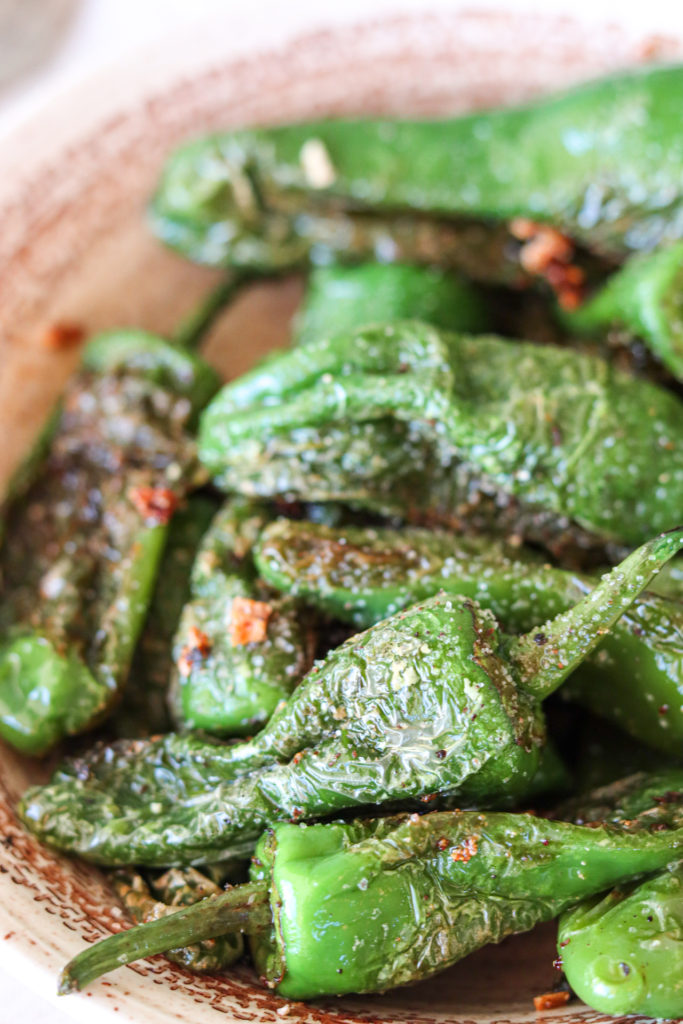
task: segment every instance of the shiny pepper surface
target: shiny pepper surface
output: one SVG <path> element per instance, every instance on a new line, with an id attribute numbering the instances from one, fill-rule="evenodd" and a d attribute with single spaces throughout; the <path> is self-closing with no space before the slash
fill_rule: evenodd
<path id="1" fill-rule="evenodd" d="M 189 257 L 209 264 L 273 269 L 307 260 L 311 253 L 359 258 L 374 252 L 385 258 L 412 259 L 424 252 L 428 262 L 457 259 L 461 251 L 478 253 L 476 273 L 499 277 L 510 235 L 492 245 L 478 240 L 470 221 L 506 221 L 519 216 L 553 224 L 588 248 L 618 258 L 634 250 L 648 249 L 683 237 L 683 143 L 679 129 L 683 82 L 681 66 L 631 70 L 518 108 L 489 111 L 438 121 L 335 120 L 219 134 L 184 145 L 168 162 L 151 208 L 152 225 L 160 238 Z M 446 228 L 434 239 L 435 224 Z"/>
<path id="2" fill-rule="evenodd" d="M 459 475 L 464 470 L 473 488 L 497 495 L 501 503 L 514 501 L 522 512 L 546 514 L 573 523 L 592 536 L 629 545 L 640 543 L 654 531 L 673 527 L 683 500 L 683 405 L 676 396 L 645 381 L 617 372 L 601 359 L 558 348 L 447 333 L 418 322 L 401 322 L 314 341 L 271 358 L 221 390 L 203 414 L 199 431 L 200 457 L 220 487 L 251 495 L 350 500 L 377 510 L 410 516 L 414 507 L 438 516 L 455 515 L 463 493 Z M 310 473 L 311 445 L 339 444 L 339 435 L 353 440 L 359 430 L 368 438 L 366 459 L 344 467 L 341 481 L 323 459 L 317 473 Z M 413 487 L 395 493 L 387 459 L 413 474 Z M 413 446 L 396 446 L 385 434 L 392 420 L 415 441 Z M 442 508 L 435 481 L 451 481 L 453 491 Z M 427 469 L 420 457 L 421 447 L 431 452 Z"/>
<path id="3" fill-rule="evenodd" d="M 62 973 L 61 992 L 72 991 L 123 963 L 170 948 L 237 931 L 249 932 L 256 966 L 267 985 L 293 999 L 382 990 L 427 978 L 477 949 L 551 919 L 579 899 L 665 865 L 682 848 L 683 831 L 628 830 L 622 825 L 588 827 L 517 814 L 456 811 L 367 821 L 298 826 L 280 823 L 258 845 L 252 869 L 252 882 L 153 923 L 114 936 L 80 954 Z"/>
<path id="4" fill-rule="evenodd" d="M 368 806 L 420 806 L 435 799 L 491 805 L 523 796 L 533 782 L 546 734 L 540 704 L 595 647 L 606 630 L 625 612 L 657 569 L 681 548 L 683 529 L 656 538 L 633 553 L 574 608 L 519 638 L 502 635 L 494 616 L 466 598 L 443 593 L 408 608 L 344 643 L 314 668 L 253 741 L 225 748 L 193 737 L 171 736 L 102 748 L 62 766 L 50 785 L 30 789 L 20 804 L 25 824 L 45 841 L 100 863 L 160 865 L 206 863 L 250 852 L 261 830 L 279 820 L 314 818 Z"/>
<path id="5" fill-rule="evenodd" d="M 535 623 L 569 609 L 598 583 L 598 578 L 546 565 L 528 548 L 514 548 L 487 537 L 459 536 L 443 530 L 348 527 L 335 528 L 282 519 L 266 527 L 256 544 L 256 560 L 261 574 L 273 587 L 304 600 L 334 617 L 363 629 L 412 603 L 443 590 L 472 598 L 491 611 L 510 631 L 521 632 Z M 683 740 L 683 712 L 679 695 L 683 689 L 683 605 L 648 592 L 642 594 L 564 686 L 564 693 L 656 749 L 679 757 Z"/>

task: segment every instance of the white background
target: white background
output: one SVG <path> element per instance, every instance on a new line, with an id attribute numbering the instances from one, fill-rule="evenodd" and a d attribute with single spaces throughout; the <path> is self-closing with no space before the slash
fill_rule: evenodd
<path id="1" fill-rule="evenodd" d="M 268 24 L 270 10 L 277 8 L 281 20 L 283 4 L 291 11 L 310 11 L 310 27 L 349 18 L 349 5 L 342 0 L 0 0 L 0 146 L 11 146 L 11 132 L 63 90 L 86 85 L 88 76 L 181 29 L 210 15 L 212 11 L 233 8 L 251 37 L 260 24 Z M 389 11 L 444 7 L 537 9 L 545 11 L 563 11 L 599 21 L 613 21 L 654 31 L 683 31 L 683 4 L 662 0 L 616 3 L 612 0 L 487 0 L 465 0 L 460 4 L 455 0 L 368 0 L 362 12 L 367 18 Z M 49 1006 L 0 967 L 0 1023 L 67 1024 L 70 1019 L 65 1009 Z M 351 4 L 353 18 L 358 18 L 358 6 Z"/>

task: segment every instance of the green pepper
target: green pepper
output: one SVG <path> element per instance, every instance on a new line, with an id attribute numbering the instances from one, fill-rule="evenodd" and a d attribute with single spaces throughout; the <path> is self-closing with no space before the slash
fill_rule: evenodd
<path id="1" fill-rule="evenodd" d="M 82 370 L 67 389 L 45 459 L 31 481 L 14 491 L 4 514 L 5 526 L 0 561 L 3 591 L 0 618 L 0 735 L 26 753 L 42 754 L 62 737 L 85 730 L 107 713 L 125 680 L 151 595 L 170 517 L 179 498 L 202 476 L 188 429 L 199 407 L 219 385 L 213 371 L 193 354 L 178 352 L 160 338 L 140 332 L 121 332 L 98 338 L 85 352 Z"/>
<path id="2" fill-rule="evenodd" d="M 190 596 L 190 577 L 193 560 L 200 542 L 208 527 L 217 507 L 214 500 L 200 493 L 191 495 L 186 506 L 178 510 L 170 522 L 167 539 L 145 622 L 119 706 L 110 719 L 110 727 L 116 735 L 131 737 L 157 734 L 171 730 L 171 722 L 167 704 L 169 687 L 173 670 L 172 644 L 181 613 Z"/>
<path id="3" fill-rule="evenodd" d="M 405 264 L 366 263 L 350 267 L 339 266 L 313 267 L 310 273 L 303 305 L 296 318 L 294 336 L 297 344 L 350 331 L 363 324 L 386 322 L 407 318 L 419 319 L 443 328 L 475 333 L 485 330 L 490 324 L 482 294 L 472 285 L 459 276 L 437 269 Z"/>
<path id="4" fill-rule="evenodd" d="M 79 954 L 61 973 L 60 993 L 74 991 L 119 965 L 176 946 L 235 931 L 249 932 L 256 968 L 267 984 L 284 996 L 297 999 L 383 990 L 429 977 L 477 949 L 551 919 L 583 897 L 600 892 L 620 881 L 664 866 L 683 845 L 683 831 L 630 831 L 618 825 L 591 828 L 519 814 L 459 812 L 307 826 L 280 823 L 258 845 L 250 883 L 159 921 L 111 937 Z"/>
<path id="5" fill-rule="evenodd" d="M 374 251 L 383 259 L 419 260 L 457 262 L 459 255 L 472 249 L 473 223 L 461 224 L 457 218 L 502 221 L 521 216 L 552 223 L 593 250 L 619 258 L 630 251 L 648 249 L 683 237 L 683 144 L 679 129 L 683 73 L 682 67 L 649 67 L 623 73 L 521 107 L 481 112 L 440 121 L 333 120 L 219 134 L 184 145 L 168 162 L 151 208 L 152 227 L 161 239 L 190 258 L 213 265 L 276 268 L 303 261 L 313 253 L 318 260 L 331 255 L 361 258 Z M 504 239 L 492 244 L 479 242 L 481 275 L 500 276 L 506 263 Z M 445 236 L 435 245 L 432 237 L 441 224 Z"/>
<path id="6" fill-rule="evenodd" d="M 204 863 L 249 853 L 260 831 L 277 820 L 312 818 L 370 806 L 418 806 L 436 799 L 489 805 L 524 796 L 537 770 L 546 732 L 540 704 L 588 656 L 653 575 L 683 545 L 683 530 L 661 536 L 634 552 L 574 608 L 519 638 L 502 635 L 494 616 L 465 597 L 441 594 L 415 605 L 350 639 L 314 668 L 253 741 L 228 747 L 207 744 L 197 737 L 171 736 L 102 748 L 61 767 L 50 784 L 28 790 L 19 808 L 30 830 L 50 844 L 102 863 L 160 865 Z"/>
<path id="7" fill-rule="evenodd" d="M 261 576 L 273 586 L 359 628 L 367 627 L 413 603 L 443 590 L 476 599 L 514 633 L 529 630 L 534 623 L 568 610 L 597 584 L 597 578 L 545 565 L 528 549 L 508 547 L 487 537 L 458 536 L 440 530 L 345 527 L 334 529 L 309 523 L 280 520 L 267 526 L 257 543 L 254 556 Z M 562 692 L 656 749 L 680 757 L 683 734 L 683 710 L 679 696 L 683 688 L 683 605 L 649 593 L 643 593 L 569 680 Z"/>
<path id="8" fill-rule="evenodd" d="M 562 314 L 563 323 L 569 330 L 593 334 L 616 328 L 642 339 L 655 355 L 679 380 L 683 378 L 683 242 L 653 252 L 632 256 L 587 302 L 574 311 Z"/>
<path id="9" fill-rule="evenodd" d="M 173 644 L 175 663 L 172 688 L 172 708 L 175 720 L 184 727 L 199 728 L 218 736 L 248 735 L 263 726 L 280 702 L 284 702 L 312 663 L 312 637 L 297 599 L 280 596 L 259 580 L 250 554 L 254 539 L 273 513 L 264 505 L 235 498 L 217 513 L 199 548 L 192 571 L 190 599 L 183 610 Z"/>
<path id="10" fill-rule="evenodd" d="M 683 500 L 683 406 L 676 395 L 612 369 L 605 361 L 572 351 L 505 341 L 495 337 L 450 334 L 414 321 L 374 327 L 303 345 L 272 358 L 222 389 L 202 415 L 199 435 L 200 457 L 220 486 L 247 494 L 297 496 L 298 487 L 308 489 L 310 499 L 350 499 L 386 511 L 410 512 L 412 504 L 439 505 L 431 467 L 438 467 L 437 475 L 461 486 L 460 469 L 464 469 L 475 489 L 497 495 L 502 504 L 513 502 L 532 518 L 538 513 L 571 522 L 593 537 L 628 545 L 639 543 L 653 530 L 669 528 Z M 335 475 L 309 474 L 307 444 L 311 433 L 325 446 L 332 437 L 356 438 L 356 427 L 368 439 L 366 463 L 342 463 L 344 476 L 356 481 L 355 491 L 339 494 Z M 396 496 L 386 472 L 387 458 L 398 459 L 392 445 L 383 448 L 387 418 L 395 420 L 416 439 L 415 449 L 402 448 L 403 463 L 414 482 L 422 476 L 422 487 L 408 497 L 399 485 Z M 425 444 L 433 453 L 426 472 L 415 456 Z M 280 443 L 289 448 L 289 463 L 281 459 Z M 291 457 L 299 445 L 298 461 Z"/>
<path id="11" fill-rule="evenodd" d="M 680 1018 L 683 1014 L 683 956 L 680 937 L 683 926 L 683 863 L 677 863 L 641 883 L 620 884 L 604 896 L 597 896 L 565 912 L 559 921 L 558 946 L 564 972 L 574 992 L 591 1007 L 609 1014 L 641 1014 L 649 1018 Z"/>
<path id="12" fill-rule="evenodd" d="M 51 415 L 35 447 L 12 479 L 0 518 L 0 735 L 25 753 L 42 754 L 64 737 L 92 727 L 107 715 L 121 693 L 151 596 L 172 513 L 189 488 L 206 477 L 197 463 L 193 432 L 199 410 L 217 390 L 219 379 L 213 370 L 191 351 L 220 308 L 242 281 L 234 276 L 218 287 L 169 342 L 142 330 L 111 331 L 96 337 L 84 349 L 81 371 L 71 381 L 63 399 Z"/>
<path id="13" fill-rule="evenodd" d="M 139 924 L 159 919 L 175 912 L 178 908 L 193 905 L 209 896 L 217 896 L 222 892 L 221 888 L 193 867 L 184 870 L 172 869 L 152 882 L 151 887 L 139 873 L 129 870 L 120 869 L 112 875 L 111 880 L 116 893 L 134 922 Z M 166 951 L 166 955 L 172 961 L 197 972 L 215 971 L 224 969 L 241 959 L 244 950 L 242 936 L 237 933 L 207 939 L 191 945 Z"/>

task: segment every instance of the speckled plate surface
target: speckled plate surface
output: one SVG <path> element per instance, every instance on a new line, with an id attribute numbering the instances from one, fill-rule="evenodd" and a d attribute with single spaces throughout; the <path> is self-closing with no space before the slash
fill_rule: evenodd
<path id="1" fill-rule="evenodd" d="M 681 40 L 633 34 L 613 26 L 591 27 L 557 16 L 442 11 L 431 15 L 403 15 L 310 33 L 291 16 L 284 31 L 276 15 L 256 31 L 219 18 L 148 53 L 148 59 L 111 71 L 86 89 L 63 98 L 2 149 L 0 165 L 0 483 L 21 456 L 78 358 L 78 351 L 54 351 L 45 344 L 47 328 L 58 321 L 76 322 L 89 331 L 131 323 L 162 332 L 169 330 L 217 277 L 162 251 L 146 233 L 142 210 L 165 153 L 184 137 L 221 126 L 356 113 L 437 114 L 511 101 L 629 64 L 682 56 Z M 60 1001 L 60 1009 L 87 1023 L 122 1021 L 150 1024 L 180 1020 L 200 1024 L 228 1021 L 397 1022 L 416 1024 L 461 1024 L 564 1020 L 594 1022 L 606 1019 L 576 1003 L 548 1014 L 534 1014 L 532 997 L 555 983 L 553 927 L 487 949 L 431 981 L 381 997 L 346 999 L 318 1005 L 288 1004 L 260 988 L 246 967 L 222 977 L 195 977 L 161 958 L 120 969 L 82 995 Z M 47 769 L 0 749 L 0 935 L 4 963 L 38 992 L 53 993 L 58 968 L 84 944 L 121 927 L 122 919 L 99 872 L 42 849 L 18 824 L 12 810 L 21 791 Z M 253 288 L 216 326 L 204 351 L 228 376 L 240 372 L 271 345 L 286 340 L 289 320 L 302 292 L 295 278 Z"/>

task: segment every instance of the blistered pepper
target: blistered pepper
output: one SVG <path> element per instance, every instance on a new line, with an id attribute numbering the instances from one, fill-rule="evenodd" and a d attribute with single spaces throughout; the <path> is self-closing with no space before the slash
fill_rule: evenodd
<path id="1" fill-rule="evenodd" d="M 102 863 L 160 865 L 206 863 L 250 852 L 260 831 L 279 820 L 316 818 L 367 806 L 422 806 L 436 800 L 489 806 L 524 796 L 537 770 L 546 732 L 540 703 L 589 655 L 658 569 L 683 545 L 683 529 L 654 539 L 628 557 L 574 608 L 519 638 L 503 635 L 493 615 L 466 597 L 441 594 L 414 605 L 346 642 L 315 667 L 253 741 L 228 747 L 208 744 L 197 737 L 171 736 L 102 748 L 62 766 L 50 784 L 29 789 L 19 808 L 25 824 L 45 842 Z"/>
<path id="2" fill-rule="evenodd" d="M 190 599 L 183 610 L 173 644 L 175 660 L 172 689 L 172 709 L 176 722 L 183 727 L 198 728 L 219 736 L 248 735 L 263 726 L 280 702 L 284 702 L 312 663 L 313 644 L 312 623 L 307 620 L 297 600 L 279 595 L 259 579 L 251 555 L 252 543 L 272 514 L 264 505 L 235 498 L 217 513 L 200 546 L 192 569 Z"/>
<path id="3" fill-rule="evenodd" d="M 549 920 L 578 900 L 640 874 L 662 867 L 683 847 L 683 829 L 653 832 L 616 825 L 588 827 L 516 814 L 455 811 L 367 821 L 311 825 L 278 824 L 259 844 L 252 869 L 252 882 L 153 923 L 111 937 L 79 954 L 61 973 L 60 992 L 76 991 L 107 971 L 138 958 L 234 931 L 248 932 L 257 969 L 268 986 L 293 999 L 377 991 L 427 978 L 481 947 Z"/>
<path id="4" fill-rule="evenodd" d="M 472 598 L 491 611 L 510 631 L 530 630 L 534 623 L 568 610 L 596 585 L 599 579 L 543 564 L 535 553 L 525 548 L 512 548 L 487 537 L 459 536 L 442 530 L 347 527 L 334 528 L 302 522 L 278 521 L 267 526 L 256 544 L 255 557 L 261 576 L 277 589 L 299 598 L 342 620 L 362 629 L 411 604 L 443 590 Z M 659 750 L 680 757 L 683 740 L 683 710 L 679 696 L 683 686 L 683 604 L 649 593 L 642 594 L 564 686 L 563 693 L 601 716 L 611 719 L 628 733 Z"/>
<path id="5" fill-rule="evenodd" d="M 519 261 L 508 256 L 511 238 L 503 224 L 516 218 L 549 223 L 590 249 L 620 260 L 626 254 L 676 240 L 683 236 L 683 144 L 678 127 L 683 78 L 682 67 L 656 67 L 633 70 L 575 88 L 564 94 L 538 99 L 522 107 L 481 112 L 439 121 L 332 120 L 218 134 L 186 144 L 168 161 L 151 208 L 152 226 L 160 238 L 190 258 L 213 265 L 276 268 L 324 257 L 399 259 L 465 265 L 468 276 L 520 279 Z"/>
<path id="6" fill-rule="evenodd" d="M 201 416 L 200 457 L 221 487 L 251 494 L 351 500 L 379 510 L 410 515 L 413 507 L 431 510 L 436 517 L 457 516 L 458 501 L 472 499 L 467 490 L 496 496 L 496 505 L 514 504 L 522 529 L 538 515 L 555 523 L 569 522 L 590 536 L 632 546 L 654 530 L 670 528 L 683 501 L 683 406 L 676 395 L 612 369 L 605 361 L 569 350 L 505 341 L 495 337 L 454 335 L 420 323 L 407 322 L 364 328 L 335 338 L 314 341 L 273 357 L 221 390 Z M 360 448 L 353 446 L 354 460 L 342 461 L 342 478 L 308 447 L 312 435 L 322 448 L 355 439 L 358 431 L 367 437 L 366 460 L 359 464 Z M 393 420 L 416 444 L 396 448 L 386 434 Z M 399 466 L 398 487 L 386 468 L 391 462 Z M 426 465 L 419 457 L 424 447 L 432 453 Z"/>

